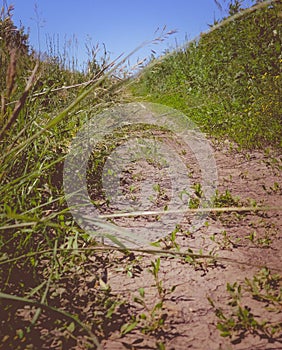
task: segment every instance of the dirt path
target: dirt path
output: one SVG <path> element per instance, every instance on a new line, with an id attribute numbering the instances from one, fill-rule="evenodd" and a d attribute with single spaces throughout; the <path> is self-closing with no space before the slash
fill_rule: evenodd
<path id="1" fill-rule="evenodd" d="M 188 221 L 184 219 L 174 241 L 183 252 L 189 248 L 195 253 L 214 254 L 235 260 L 235 262 L 220 260 L 215 263 L 208 259 L 186 261 L 180 258 L 162 257 L 160 263 L 159 279 L 166 290 L 176 286 L 175 290 L 163 298 L 163 307 L 161 311 L 165 320 L 163 328 L 157 326 L 155 332 L 140 332 L 140 326 L 122 337 L 119 332 L 114 332 L 103 343 L 106 350 L 136 349 L 165 349 L 169 350 L 204 349 L 214 350 L 225 349 L 282 349 L 282 335 L 278 331 L 273 339 L 265 337 L 260 331 L 254 332 L 241 330 L 239 338 L 235 336 L 236 331 L 231 331 L 232 338 L 222 338 L 216 326 L 218 319 L 208 297 L 213 300 L 215 307 L 221 307 L 226 318 L 231 317 L 230 295 L 226 289 L 226 284 L 237 282 L 243 284 L 245 278 L 251 279 L 265 265 L 274 273 L 281 272 L 281 252 L 282 246 L 281 223 L 282 190 L 281 171 L 282 158 L 276 155 L 259 152 L 243 153 L 236 150 L 228 141 L 222 145 L 213 145 L 217 166 L 219 183 L 218 188 L 224 206 L 236 205 L 236 196 L 240 198 L 239 202 L 248 206 L 255 204 L 272 207 L 280 206 L 280 211 L 263 211 L 239 213 L 232 212 L 219 214 L 210 213 L 201 229 L 191 234 L 187 233 Z M 160 300 L 153 275 L 148 270 L 156 257 L 144 254 L 141 259 L 136 259 L 137 255 L 109 269 L 107 282 L 111 287 L 113 293 L 119 295 L 130 304 L 131 314 L 135 316 L 144 312 L 147 316 L 143 329 L 150 324 L 149 310 Z M 272 304 L 256 300 L 242 287 L 242 296 L 239 305 L 250 307 L 249 311 L 258 320 L 268 320 L 272 322 L 282 322 L 281 300 L 274 307 L 275 311 L 270 311 Z M 140 296 L 137 288 L 144 288 L 147 311 L 134 301 L 134 297 Z M 166 248 L 172 242 L 168 241 L 160 246 Z M 118 260 L 120 253 L 113 253 L 114 257 Z M 134 169 L 136 174 L 141 169 Z M 146 171 L 143 164 L 142 170 Z M 236 284 L 234 290 L 235 296 Z"/>
<path id="2" fill-rule="evenodd" d="M 81 321 L 89 325 L 102 343 L 104 350 L 183 350 L 190 349 L 227 350 L 282 349 L 281 266 L 282 237 L 281 233 L 282 181 L 282 157 L 270 151 L 239 152 L 229 141 L 222 144 L 209 141 L 216 161 L 218 182 L 215 206 L 228 207 L 248 206 L 279 207 L 280 210 L 255 210 L 243 212 L 209 212 L 202 224 L 193 231 L 191 227 L 196 214 L 189 212 L 179 216 L 167 216 L 167 221 L 162 221 L 158 214 L 147 216 L 125 217 L 113 219 L 118 225 L 136 230 L 141 229 L 140 234 L 147 232 L 146 240 L 160 238 L 159 245 L 150 249 L 166 250 L 172 254 L 155 255 L 144 252 L 132 252 L 127 255 L 115 250 L 100 252 L 90 240 L 81 240 L 82 249 L 79 254 L 63 254 L 57 267 L 60 271 L 48 290 L 48 304 L 78 316 Z M 12 319 L 2 321 L 4 335 L 0 349 L 62 349 L 83 350 L 91 347 L 88 335 L 70 319 L 61 317 L 47 309 L 43 311 L 34 328 L 20 337 L 14 334 L 29 326 L 37 309 L 29 305 L 15 304 L 12 311 L 7 303 L 7 315 L 14 315 Z M 141 199 L 143 210 L 161 210 L 170 202 L 174 189 L 171 179 L 186 171 L 180 166 L 176 167 L 176 173 L 167 174 L 168 166 L 155 158 L 150 161 L 139 158 L 135 161 L 127 161 L 120 176 L 120 194 L 114 198 L 114 205 L 101 204 L 101 212 L 106 215 L 111 214 L 127 203 L 134 205 Z M 189 205 L 195 209 L 201 200 L 202 192 L 209 193 L 209 184 L 200 188 L 196 183 L 202 183 L 203 174 L 194 155 L 177 140 L 167 137 L 158 129 L 154 135 L 168 144 L 170 149 L 177 150 L 188 174 L 190 200 Z M 49 257 L 41 259 L 37 271 L 44 281 L 50 269 Z M 20 270 L 11 283 L 28 282 L 30 277 Z M 218 321 L 227 337 L 219 336 Z M 175 232 L 166 239 L 162 229 Z M 37 284 L 31 280 L 30 289 L 37 288 Z M 247 288 L 246 277 L 252 287 L 251 293 Z M 182 205 L 179 201 L 175 201 L 175 209 Z M 116 193 L 108 187 L 109 195 Z M 192 254 L 207 255 L 201 258 Z M 179 189 L 184 183 L 178 181 Z"/>

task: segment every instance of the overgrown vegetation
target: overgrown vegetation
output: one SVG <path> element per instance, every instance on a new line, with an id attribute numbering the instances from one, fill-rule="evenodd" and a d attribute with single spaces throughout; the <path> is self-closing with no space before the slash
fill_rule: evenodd
<path id="1" fill-rule="evenodd" d="M 81 311 L 83 292 L 76 289 L 76 284 L 69 286 L 67 280 L 74 281 L 79 278 L 79 273 L 87 274 L 87 270 L 84 266 L 89 254 L 78 253 L 78 249 L 84 246 L 86 242 L 89 247 L 95 246 L 95 241 L 84 235 L 69 213 L 62 187 L 62 175 L 63 163 L 71 138 L 83 123 L 94 113 L 119 101 L 122 97 L 115 94 L 115 89 L 120 88 L 119 83 L 107 73 L 113 64 L 109 64 L 105 58 L 100 64 L 93 55 L 89 59 L 87 72 L 67 69 L 64 56 L 46 56 L 42 59 L 38 59 L 37 54 L 29 47 L 28 38 L 23 28 L 17 29 L 12 20 L 13 7 L 6 10 L 2 7 L 0 22 L 0 59 L 1 113 L 0 117 L 1 181 L 1 221 L 0 260 L 2 267 L 0 276 L 1 290 L 0 300 L 1 310 L 1 349 L 12 349 L 53 347 L 51 333 L 56 330 L 61 334 L 55 339 L 65 348 L 71 348 L 80 336 L 85 336 L 85 347 L 99 347 L 98 337 L 104 337 L 108 326 L 101 318 L 101 314 L 108 314 L 107 319 L 111 319 L 111 315 L 121 303 L 116 298 L 112 298 L 110 290 L 99 276 L 99 268 L 89 273 L 90 283 L 97 286 L 93 300 L 96 313 L 90 328 L 85 321 L 87 310 Z M 36 326 L 39 317 L 51 334 L 41 335 Z M 63 296 L 70 287 L 73 291 L 68 302 L 69 295 Z M 60 308 L 61 300 L 65 299 L 65 308 Z M 85 308 L 89 297 L 86 292 Z M 104 261 L 104 256 L 96 257 Z"/>
<path id="2" fill-rule="evenodd" d="M 207 34 L 202 34 L 199 39 L 165 56 L 161 59 L 152 61 L 141 75 L 133 90 L 137 96 L 173 107 L 182 111 L 199 125 L 202 129 L 210 134 L 220 138 L 224 137 L 232 140 L 244 147 L 261 147 L 268 146 L 281 147 L 282 133 L 281 104 L 280 96 L 281 92 L 282 35 L 281 14 L 281 3 L 274 1 L 271 5 L 263 7 L 237 18 Z"/>

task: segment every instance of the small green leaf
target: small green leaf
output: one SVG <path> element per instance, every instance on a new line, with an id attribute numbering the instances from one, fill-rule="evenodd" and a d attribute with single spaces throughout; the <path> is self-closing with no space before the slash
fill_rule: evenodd
<path id="1" fill-rule="evenodd" d="M 165 346 L 163 342 L 157 342 L 156 346 L 157 344 L 157 349 L 160 350 L 165 350 Z"/>
<path id="2" fill-rule="evenodd" d="M 163 302 L 160 302 L 156 304 L 155 305 L 153 309 L 153 311 L 160 309 L 162 309 L 163 305 Z"/>
<path id="3" fill-rule="evenodd" d="M 120 331 L 122 335 L 124 335 L 130 332 L 137 326 L 138 322 L 137 321 L 133 321 L 135 322 L 127 323 L 122 326 Z"/>
<path id="4" fill-rule="evenodd" d="M 75 325 L 74 322 L 71 322 L 67 328 L 67 330 L 71 333 L 73 333 L 75 329 Z"/>
<path id="5" fill-rule="evenodd" d="M 23 339 L 24 337 L 24 333 L 22 329 L 18 329 L 16 332 L 19 339 Z"/>
<path id="6" fill-rule="evenodd" d="M 153 246 L 156 247 L 160 247 L 160 242 L 153 242 L 149 244 Z"/>
<path id="7" fill-rule="evenodd" d="M 141 297 L 144 298 L 145 294 L 144 288 L 139 288 L 138 290 Z"/>
<path id="8" fill-rule="evenodd" d="M 100 286 L 102 290 L 106 291 L 110 289 L 110 286 L 108 285 L 100 278 L 99 281 Z"/>
<path id="9" fill-rule="evenodd" d="M 223 333 L 222 331 L 220 335 L 223 337 L 230 337 L 231 335 L 232 334 L 228 331 L 224 331 Z"/>

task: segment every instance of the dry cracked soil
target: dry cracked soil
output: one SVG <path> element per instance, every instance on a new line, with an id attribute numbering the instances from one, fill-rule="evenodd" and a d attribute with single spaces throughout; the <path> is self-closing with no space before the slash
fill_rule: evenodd
<path id="1" fill-rule="evenodd" d="M 158 242 L 153 246 L 147 245 L 127 253 L 114 249 L 88 252 L 82 260 L 80 256 L 78 265 L 67 267 L 67 255 L 61 263 L 66 265 L 65 271 L 51 286 L 48 297 L 48 304 L 76 314 L 85 323 L 92 326 L 92 330 L 98 337 L 104 350 L 148 350 L 152 349 L 181 350 L 191 349 L 226 350 L 282 349 L 281 258 L 282 241 L 281 230 L 282 187 L 281 176 L 282 156 L 272 151 L 241 151 L 233 144 L 227 141 L 222 143 L 209 140 L 216 163 L 218 182 L 214 206 L 228 208 L 248 207 L 248 210 L 212 211 L 206 214 L 198 227 L 191 229 L 195 212 L 182 212 L 163 221 L 158 214 L 113 218 L 114 222 L 120 226 L 134 229 L 143 228 L 138 234 L 147 233 L 146 240 Z M 159 162 L 140 159 L 126 165 L 121 176 L 120 187 L 121 191 L 112 207 L 102 203 L 100 209 L 102 214 L 111 214 L 126 202 L 131 201 L 136 204 L 142 195 L 143 208 L 154 211 L 165 208 L 171 201 L 173 186 L 166 172 L 167 166 Z M 89 341 L 85 332 L 77 330 L 73 322 L 58 323 L 56 328 L 51 325 L 55 317 L 44 309 L 34 328 L 27 334 L 15 343 L 14 349 L 87 349 Z M 193 154 L 177 141 L 167 138 L 168 147 L 178 149 L 183 164 L 187 163 L 190 185 L 190 208 L 197 208 L 204 194 L 198 184 L 201 180 L 201 171 Z M 15 328 L 22 329 L 24 321 L 28 327 L 34 315 L 36 307 L 16 305 Z M 43 258 L 38 268 L 48 277 L 49 261 Z M 2 340 L 1 349 L 8 349 L 11 339 L 6 335 Z M 170 235 L 160 233 L 158 222 L 161 228 L 169 229 Z M 23 270 L 18 277 L 25 279 Z M 157 254 L 149 250 L 158 250 Z"/>
<path id="2" fill-rule="evenodd" d="M 152 261 L 156 261 L 157 257 L 147 254 L 135 254 L 127 261 L 127 265 L 120 264 L 108 270 L 107 282 L 111 287 L 112 292 L 128 302 L 134 309 L 135 316 L 144 313 L 147 317 L 140 326 L 121 337 L 120 332 L 113 332 L 110 337 L 102 342 L 105 350 L 140 349 L 166 349 L 170 350 L 203 349 L 217 350 L 222 349 L 282 349 L 282 338 L 281 329 L 272 336 L 266 335 L 262 329 L 250 326 L 252 317 L 260 323 L 264 320 L 281 326 L 282 318 L 281 300 L 271 306 L 271 302 L 259 298 L 247 288 L 246 281 L 254 281 L 254 276 L 260 276 L 264 273 L 281 274 L 281 251 L 282 245 L 281 222 L 281 156 L 270 152 L 266 153 L 258 151 L 246 152 L 239 151 L 234 145 L 227 141 L 222 144 L 212 142 L 218 173 L 218 201 L 223 207 L 242 206 L 248 207 L 257 206 L 265 209 L 259 210 L 216 212 L 210 212 L 202 226 L 191 233 L 191 215 L 185 216 L 177 227 L 174 239 L 160 238 L 158 247 L 166 250 L 197 253 L 218 257 L 214 260 L 209 258 L 197 259 L 174 255 L 163 255 L 160 260 L 160 267 L 157 280 L 152 272 Z M 143 164 L 135 165 L 127 171 L 127 179 L 131 173 L 131 181 L 124 181 L 124 186 L 132 186 L 134 182 L 138 190 L 138 175 L 152 174 L 152 170 Z M 151 315 L 151 310 L 160 300 L 163 301 L 161 312 L 164 322 L 163 326 L 153 328 L 154 320 L 158 318 Z M 220 321 L 218 309 L 227 322 L 232 317 L 236 324 L 230 325 L 228 336 L 222 337 L 217 325 Z M 237 315 L 239 307 L 248 311 L 249 322 Z M 159 202 L 163 206 L 169 194 L 159 191 Z M 197 183 L 200 175 L 195 170 L 191 176 L 193 183 Z M 144 295 L 145 306 L 135 298 L 140 296 L 140 287 Z M 163 295 L 158 294 L 158 281 L 162 281 Z M 281 292 L 281 278 L 277 286 L 277 293 Z M 239 284 L 240 300 L 236 299 Z M 131 225 L 129 221 L 122 221 L 126 226 Z M 149 220 L 145 216 L 137 220 Z M 163 187 L 169 188 L 164 182 Z"/>

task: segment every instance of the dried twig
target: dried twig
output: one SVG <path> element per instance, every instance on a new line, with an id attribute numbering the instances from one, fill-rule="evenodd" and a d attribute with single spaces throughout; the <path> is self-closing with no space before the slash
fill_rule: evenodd
<path id="1" fill-rule="evenodd" d="M 0 140 L 2 139 L 4 135 L 11 126 L 14 123 L 18 116 L 24 105 L 30 90 L 33 86 L 35 79 L 36 73 L 38 69 L 39 66 L 39 62 L 37 62 L 30 77 L 28 81 L 25 89 L 22 95 L 18 101 L 17 102 L 13 112 L 0 132 Z"/>

